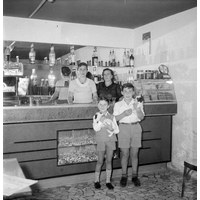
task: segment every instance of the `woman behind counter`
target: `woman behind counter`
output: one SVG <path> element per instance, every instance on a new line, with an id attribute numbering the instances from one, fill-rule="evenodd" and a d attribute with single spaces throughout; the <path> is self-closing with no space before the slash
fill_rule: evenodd
<path id="1" fill-rule="evenodd" d="M 114 82 L 114 73 L 111 69 L 107 68 L 103 70 L 102 75 L 104 81 L 97 84 L 97 93 L 99 97 L 104 97 L 106 98 L 110 100 L 108 101 L 117 101 L 122 97 L 120 85 Z"/>
<path id="2" fill-rule="evenodd" d="M 86 77 L 86 75 L 88 71 L 88 67 L 86 63 L 82 62 L 78 65 L 77 72 L 77 77 L 76 79 L 71 81 L 69 85 L 69 93 L 68 100 L 69 98 L 69 103 L 97 103 L 97 93 L 96 86 L 93 80 L 90 79 Z"/>

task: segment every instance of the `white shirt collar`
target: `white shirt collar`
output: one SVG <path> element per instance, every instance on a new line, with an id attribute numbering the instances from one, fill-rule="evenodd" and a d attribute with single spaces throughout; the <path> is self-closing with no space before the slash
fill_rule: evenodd
<path id="1" fill-rule="evenodd" d="M 132 105 L 135 101 L 133 98 L 132 99 L 129 104 L 126 103 L 124 99 L 122 100 L 124 105 L 128 105 L 127 106 Z"/>
<path id="2" fill-rule="evenodd" d="M 78 85 L 82 87 L 84 87 L 88 85 L 89 81 L 88 80 L 90 79 L 86 78 L 86 82 L 85 83 L 81 83 L 79 79 L 77 79 L 79 78 L 75 79 Z"/>

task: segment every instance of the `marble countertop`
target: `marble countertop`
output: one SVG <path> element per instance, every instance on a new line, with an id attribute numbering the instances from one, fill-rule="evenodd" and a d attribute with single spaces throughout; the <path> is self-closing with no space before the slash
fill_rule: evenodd
<path id="1" fill-rule="evenodd" d="M 58 105 L 53 105 L 23 106 L 19 106 L 3 107 L 3 123 L 16 123 L 44 121 L 70 120 L 87 119 L 92 119 L 93 115 L 98 111 L 97 105 L 93 104 L 71 104 L 73 105 L 65 104 L 56 104 Z M 161 102 L 157 103 L 145 103 L 144 106 L 145 114 L 146 116 L 165 115 L 173 115 L 177 113 L 177 106 L 176 102 Z"/>

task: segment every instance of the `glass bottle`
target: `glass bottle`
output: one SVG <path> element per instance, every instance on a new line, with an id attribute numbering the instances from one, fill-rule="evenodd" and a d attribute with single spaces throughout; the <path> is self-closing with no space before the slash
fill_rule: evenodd
<path id="1" fill-rule="evenodd" d="M 32 72 L 32 73 L 30 77 L 30 95 L 37 95 L 37 77 L 38 79 L 36 72 L 36 71 L 33 67 Z"/>
<path id="2" fill-rule="evenodd" d="M 112 67 L 116 66 L 116 58 L 114 50 L 112 52 L 112 62 L 111 66 L 114 66 Z"/>
<path id="3" fill-rule="evenodd" d="M 34 44 L 32 43 L 30 48 L 29 57 L 29 61 L 32 65 L 33 64 L 35 63 L 35 59 L 36 55 L 34 48 Z"/>
<path id="4" fill-rule="evenodd" d="M 10 49 L 11 48 L 7 47 L 5 49 L 4 55 L 5 53 L 5 62 L 10 62 Z"/>
<path id="5" fill-rule="evenodd" d="M 54 47 L 52 44 L 50 48 L 49 59 L 49 66 L 54 66 L 55 64 L 56 57 L 54 49 Z"/>
<path id="6" fill-rule="evenodd" d="M 53 69 L 50 69 L 50 71 L 48 77 L 48 81 L 49 85 L 48 94 L 51 95 L 54 93 L 55 89 L 55 80 L 56 78 L 54 74 Z"/>
<path id="7" fill-rule="evenodd" d="M 98 66 L 98 58 L 97 51 L 97 47 L 94 47 L 92 58 L 92 66 Z"/>
<path id="8" fill-rule="evenodd" d="M 124 68 L 126 65 L 126 61 L 127 57 L 126 54 L 126 50 L 124 50 L 123 59 L 123 64 Z"/>
<path id="9" fill-rule="evenodd" d="M 15 66 L 17 69 L 17 75 L 22 76 L 23 76 L 24 70 L 23 65 L 19 60 L 19 56 L 16 56 L 16 59 Z"/>
<path id="10" fill-rule="evenodd" d="M 74 46 L 71 46 L 70 49 L 70 54 L 71 52 L 70 57 L 70 61 L 71 61 L 70 65 L 75 65 L 75 57 Z"/>
<path id="11" fill-rule="evenodd" d="M 129 51 L 127 51 L 126 58 L 126 66 L 130 66 L 130 58 Z"/>
<path id="12" fill-rule="evenodd" d="M 112 51 L 110 51 L 109 56 L 109 62 L 108 66 L 111 66 L 112 64 Z"/>
<path id="13" fill-rule="evenodd" d="M 134 67 L 134 57 L 132 53 L 131 52 L 130 61 L 130 66 L 133 67 Z"/>

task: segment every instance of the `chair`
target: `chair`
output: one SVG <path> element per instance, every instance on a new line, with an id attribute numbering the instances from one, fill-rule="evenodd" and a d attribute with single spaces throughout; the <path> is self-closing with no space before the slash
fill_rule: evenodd
<path id="1" fill-rule="evenodd" d="M 197 166 L 191 164 L 185 161 L 184 162 L 184 170 L 183 177 L 182 188 L 181 197 L 185 196 L 184 195 L 185 185 L 185 181 L 186 179 L 189 180 L 189 174 L 192 170 L 197 171 Z"/>

